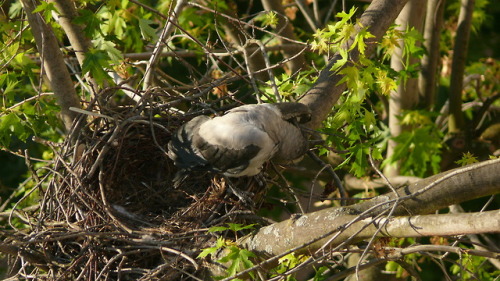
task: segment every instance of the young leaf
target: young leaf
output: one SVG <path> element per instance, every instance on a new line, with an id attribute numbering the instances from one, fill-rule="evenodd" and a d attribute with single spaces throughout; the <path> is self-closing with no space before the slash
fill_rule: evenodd
<path id="1" fill-rule="evenodd" d="M 149 40 L 156 41 L 157 37 L 155 29 L 151 27 L 151 23 L 152 25 L 154 22 L 148 19 L 139 18 L 138 20 L 141 33 L 143 39 L 145 40 Z"/>
<path id="2" fill-rule="evenodd" d="M 473 164 L 479 162 L 477 158 L 472 153 L 468 152 L 467 153 L 463 153 L 463 157 L 459 160 L 455 162 L 455 163 L 459 165 L 464 166 L 471 164 Z"/>

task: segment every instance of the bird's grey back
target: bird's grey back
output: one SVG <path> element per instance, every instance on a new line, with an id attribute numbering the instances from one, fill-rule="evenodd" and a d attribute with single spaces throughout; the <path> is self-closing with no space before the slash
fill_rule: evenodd
<path id="1" fill-rule="evenodd" d="M 205 116 L 198 116 L 180 127 L 169 143 L 169 156 L 180 170 L 180 173 L 188 173 L 195 170 L 205 170 L 223 173 L 234 177 L 255 175 L 259 173 L 264 163 L 272 158 L 285 162 L 292 161 L 302 156 L 307 151 L 307 141 L 300 129 L 292 122 L 297 119 L 306 117 L 310 112 L 307 106 L 294 103 L 281 103 L 277 104 L 244 105 L 229 110 L 225 115 L 212 118 Z"/>

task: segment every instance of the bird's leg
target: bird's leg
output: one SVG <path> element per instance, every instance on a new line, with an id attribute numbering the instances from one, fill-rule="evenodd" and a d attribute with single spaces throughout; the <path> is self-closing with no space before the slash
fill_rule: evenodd
<path id="1" fill-rule="evenodd" d="M 227 176 L 223 176 L 228 185 L 228 186 L 230 190 L 234 195 L 238 197 L 238 199 L 246 205 L 251 206 L 253 205 L 253 202 L 251 198 L 250 199 L 251 192 L 248 192 L 238 189 L 233 183 Z"/>
<path id="2" fill-rule="evenodd" d="M 262 172 L 258 174 L 253 177 L 256 181 L 259 186 L 259 187 L 263 188 L 266 187 L 266 180 L 264 175 Z"/>

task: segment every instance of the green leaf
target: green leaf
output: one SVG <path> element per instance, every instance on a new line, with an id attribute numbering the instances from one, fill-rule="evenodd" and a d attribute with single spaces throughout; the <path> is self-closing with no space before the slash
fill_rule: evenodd
<path id="1" fill-rule="evenodd" d="M 139 18 L 138 20 L 141 33 L 143 39 L 146 40 L 152 41 L 156 41 L 157 37 L 156 30 L 150 26 L 154 23 L 154 22 L 148 19 Z"/>
<path id="2" fill-rule="evenodd" d="M 459 160 L 455 162 L 455 163 L 459 165 L 464 166 L 471 164 L 477 163 L 479 162 L 477 158 L 472 153 L 468 152 L 467 153 L 463 153 L 462 159 Z"/>
<path id="3" fill-rule="evenodd" d="M 389 96 L 391 92 L 397 88 L 397 84 L 395 80 L 389 77 L 388 78 L 388 73 L 385 71 L 381 70 L 376 72 L 376 82 L 378 86 L 381 91 L 385 96 Z"/>
<path id="4" fill-rule="evenodd" d="M 338 33 L 339 38 L 336 40 L 334 41 L 340 45 L 340 48 L 338 49 L 343 49 L 342 46 L 350 39 L 352 35 L 356 33 L 356 30 L 354 25 L 352 24 L 347 24 L 347 23 L 342 26 L 342 27 L 339 34 Z M 355 44 L 353 44 L 345 51 L 349 51 L 352 50 L 355 46 Z"/>
<path id="5" fill-rule="evenodd" d="M 278 18 L 276 12 L 272 11 L 269 11 L 265 13 L 259 14 L 254 20 L 262 22 L 263 27 L 267 27 L 270 26 L 275 29 L 278 23 Z"/>
<path id="6" fill-rule="evenodd" d="M 110 68 L 110 63 L 109 65 L 110 58 L 106 52 L 102 50 L 91 49 L 86 53 L 85 58 L 82 65 L 82 71 L 84 75 L 88 73 L 100 83 L 104 81 L 110 78 L 104 68 Z"/>
<path id="7" fill-rule="evenodd" d="M 0 143 L 5 147 L 9 147 L 10 143 L 13 136 L 24 142 L 30 137 L 33 132 L 26 125 L 26 121 L 22 120 L 16 113 L 10 113 L 0 117 Z"/>
<path id="8" fill-rule="evenodd" d="M 44 1 L 40 1 L 40 3 L 33 11 L 33 13 L 42 13 L 43 16 L 46 22 L 51 22 L 52 20 L 52 12 L 58 12 L 53 3 L 49 3 Z"/>
<path id="9" fill-rule="evenodd" d="M 206 248 L 202 250 L 202 251 L 198 256 L 198 258 L 204 258 L 209 255 L 212 255 L 220 249 L 226 244 L 226 241 L 221 237 L 220 236 L 217 240 L 216 245 L 213 247 Z"/>
<path id="10" fill-rule="evenodd" d="M 318 51 L 319 55 L 320 54 L 326 53 L 329 49 L 329 42 L 328 37 L 325 33 L 324 30 L 318 29 L 313 35 L 314 40 L 311 44 L 311 49 L 314 51 Z"/>
<path id="11" fill-rule="evenodd" d="M 95 45 L 97 49 L 104 51 L 108 54 L 110 61 L 114 64 L 119 64 L 123 59 L 123 54 L 116 48 L 116 44 L 111 41 L 101 37 L 99 37 L 94 41 L 94 45 Z"/>
<path id="12" fill-rule="evenodd" d="M 102 29 L 101 31 L 100 25 L 102 21 L 97 15 L 97 14 L 89 10 L 85 9 L 81 9 L 80 11 L 79 9 L 79 16 L 72 21 L 76 24 L 84 26 L 83 30 L 85 34 L 88 38 L 92 38 L 96 36 L 93 36 L 97 34 L 102 34 Z"/>
<path id="13" fill-rule="evenodd" d="M 340 85 L 345 82 L 348 88 L 351 92 L 356 92 L 358 89 L 360 77 L 360 69 L 354 66 L 348 66 L 339 71 L 339 74 L 341 74 L 345 76 L 339 81 L 337 85 Z"/>
<path id="14" fill-rule="evenodd" d="M 337 26 L 342 26 L 346 24 L 354 15 L 357 9 L 353 6 L 350 10 L 349 13 L 345 13 L 345 11 L 340 12 L 335 15 L 339 18 L 342 19 L 335 24 Z"/>
<path id="15" fill-rule="evenodd" d="M 366 148 L 361 144 L 357 144 L 350 148 L 350 150 L 352 153 L 354 158 L 354 162 L 352 164 L 351 169 L 350 171 L 357 177 L 359 177 L 364 176 L 366 168 L 368 167 L 367 154 L 366 156 L 365 150 Z"/>
<path id="16" fill-rule="evenodd" d="M 255 254 L 245 249 L 241 249 L 235 246 L 231 246 L 227 248 L 229 249 L 230 253 L 217 261 L 221 263 L 226 263 L 231 262 L 230 266 L 228 267 L 227 272 L 229 276 L 235 276 L 238 272 L 251 267 L 255 264 L 249 259 L 257 257 Z"/>
<path id="17" fill-rule="evenodd" d="M 6 73 L 4 76 L 2 73 L 1 77 L 2 79 L 2 83 L 0 83 L 1 86 L 5 86 L 2 90 L 2 94 L 4 97 L 15 90 L 20 81 L 14 81 L 7 76 Z"/>
<path id="18" fill-rule="evenodd" d="M 206 256 L 214 254 L 218 249 L 214 247 L 209 247 L 211 248 L 207 248 L 203 249 L 203 251 L 196 257 L 201 258 L 205 258 Z"/>
<path id="19" fill-rule="evenodd" d="M 373 147 L 372 152 L 372 158 L 375 160 L 382 160 L 383 158 L 382 153 L 380 149 L 381 148 L 375 147 Z"/>
<path id="20" fill-rule="evenodd" d="M 215 226 L 210 228 L 209 228 L 208 232 L 211 233 L 217 232 L 221 232 L 229 229 L 228 227 L 222 226 Z"/>
<path id="21" fill-rule="evenodd" d="M 330 70 L 334 72 L 335 72 L 339 71 L 341 67 L 342 67 L 347 63 L 348 59 L 348 51 L 344 49 L 339 49 L 338 52 L 341 57 L 341 59 L 337 60 L 331 68 Z M 341 82 L 338 83 L 341 84 Z"/>
<path id="22" fill-rule="evenodd" d="M 366 46 L 365 40 L 369 38 L 371 38 L 376 37 L 368 31 L 366 27 L 365 27 L 361 29 L 355 37 L 355 41 L 353 45 L 357 45 L 359 52 L 363 55 L 365 54 Z"/>
<path id="23" fill-rule="evenodd" d="M 245 225 L 241 224 L 233 223 L 228 223 L 229 229 L 236 232 L 237 231 L 239 231 L 247 229 L 253 229 L 256 224 Z"/>

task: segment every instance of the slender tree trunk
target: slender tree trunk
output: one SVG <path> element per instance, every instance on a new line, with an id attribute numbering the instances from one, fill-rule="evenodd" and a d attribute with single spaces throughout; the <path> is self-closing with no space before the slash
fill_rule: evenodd
<path id="1" fill-rule="evenodd" d="M 60 14 L 59 23 L 64 30 L 75 53 L 77 59 L 81 67 L 85 58 L 85 53 L 88 51 L 92 44 L 89 38 L 85 36 L 83 31 L 83 27 L 74 23 L 73 20 L 77 17 L 77 13 L 74 1 L 62 0 L 49 0 L 49 2 L 54 3 L 55 7 L 56 7 Z"/>
<path id="2" fill-rule="evenodd" d="M 73 1 L 65 0 L 49 0 L 49 2 L 53 3 L 59 12 L 59 23 L 64 30 L 67 37 L 74 51 L 80 67 L 82 67 L 84 62 L 85 56 L 92 44 L 91 40 L 84 35 L 83 27 L 74 23 L 75 19 L 78 15 Z M 92 78 L 90 72 L 84 75 L 86 80 L 90 85 L 95 95 L 98 91 L 98 86 L 94 79 Z"/>
<path id="3" fill-rule="evenodd" d="M 446 0 L 428 0 L 424 32 L 424 45 L 428 53 L 422 57 L 421 64 L 422 70 L 419 79 L 419 90 L 420 96 L 424 98 L 426 107 L 431 110 L 433 108 L 435 101 L 435 96 L 438 80 L 437 82 L 438 65 L 440 54 L 440 50 L 439 46 L 440 42 L 440 37 L 442 28 L 444 11 L 444 7 Z"/>
<path id="4" fill-rule="evenodd" d="M 458 21 L 458 25 L 455 40 L 455 44 L 453 52 L 452 71 L 450 81 L 450 87 L 449 102 L 450 106 L 448 128 L 450 134 L 458 134 L 464 130 L 464 120 L 462 112 L 462 97 L 463 83 L 470 31 L 471 27 L 472 16 L 475 0 L 461 0 L 461 7 Z"/>
<path id="5" fill-rule="evenodd" d="M 20 0 L 25 11 L 42 61 L 43 67 L 58 103 L 61 108 L 61 117 L 67 132 L 71 129 L 73 122 L 78 114 L 68 109 L 72 107 L 80 108 L 80 102 L 75 90 L 70 74 L 64 62 L 63 55 L 61 51 L 57 40 L 52 30 L 39 13 L 32 13 L 39 2 L 30 0 Z"/>
<path id="6" fill-rule="evenodd" d="M 391 93 L 389 101 L 389 126 L 391 137 L 395 137 L 401 134 L 404 129 L 399 122 L 402 112 L 412 108 L 418 103 L 417 78 L 409 78 L 405 81 L 400 83 L 397 89 Z M 403 32 L 412 27 L 419 31 L 423 30 L 422 29 L 425 12 L 425 1 L 419 0 L 410 0 L 403 9 L 401 13 L 396 20 L 399 29 Z M 404 42 L 400 42 L 400 46 L 396 50 L 391 59 L 391 67 L 397 72 L 404 70 L 407 60 L 411 64 L 417 63 L 417 58 L 407 58 L 403 56 Z M 391 177 L 399 175 L 400 163 L 396 162 L 385 166 L 384 173 Z M 397 144 L 394 140 L 390 139 L 388 143 L 387 156 L 388 158 L 392 157 L 395 148 Z"/>

